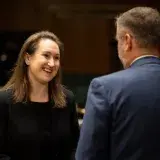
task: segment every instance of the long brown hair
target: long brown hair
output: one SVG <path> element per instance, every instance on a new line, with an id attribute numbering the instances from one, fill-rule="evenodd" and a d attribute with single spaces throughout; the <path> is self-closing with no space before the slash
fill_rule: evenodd
<path id="1" fill-rule="evenodd" d="M 24 55 L 25 57 L 25 53 L 32 54 L 34 54 L 38 47 L 40 40 L 45 39 L 50 39 L 57 43 L 59 47 L 60 51 L 61 55 L 62 54 L 63 48 L 63 46 L 61 42 L 57 36 L 51 32 L 47 31 L 42 31 L 31 35 L 25 42 L 22 47 L 19 54 L 15 67 L 13 69 L 13 73 L 10 79 L 9 80 L 1 90 L 6 90 L 11 89 L 13 94 L 13 100 L 15 103 L 20 102 L 26 102 L 29 100 L 30 88 L 30 83 L 28 79 L 27 70 L 27 64 L 26 66 Z M 61 70 L 59 67 L 59 69 L 56 76 L 49 82 L 49 96 L 52 102 L 54 102 L 55 105 L 54 106 L 61 108 L 65 106 L 66 104 L 66 97 L 64 92 L 64 88 L 61 83 Z"/>

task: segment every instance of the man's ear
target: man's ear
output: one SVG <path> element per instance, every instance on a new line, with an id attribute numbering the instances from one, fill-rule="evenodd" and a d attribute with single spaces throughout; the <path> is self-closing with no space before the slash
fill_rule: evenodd
<path id="1" fill-rule="evenodd" d="M 25 53 L 24 57 L 26 65 L 29 65 L 30 63 L 30 55 L 27 53 Z"/>
<path id="2" fill-rule="evenodd" d="M 124 38 L 125 42 L 125 51 L 129 51 L 132 47 L 132 39 L 131 35 L 127 33 L 127 35 L 126 33 Z"/>

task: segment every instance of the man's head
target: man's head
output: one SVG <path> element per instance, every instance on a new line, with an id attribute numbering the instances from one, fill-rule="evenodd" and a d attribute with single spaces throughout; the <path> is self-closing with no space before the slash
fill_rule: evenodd
<path id="1" fill-rule="evenodd" d="M 119 57 L 123 64 L 126 69 L 134 59 L 144 55 L 157 55 L 158 53 L 160 42 L 160 16 L 159 12 L 155 9 L 148 7 L 136 7 L 132 9 L 131 9 L 117 17 L 116 22 L 117 33 L 116 34 L 116 38 L 118 41 L 118 51 Z"/>

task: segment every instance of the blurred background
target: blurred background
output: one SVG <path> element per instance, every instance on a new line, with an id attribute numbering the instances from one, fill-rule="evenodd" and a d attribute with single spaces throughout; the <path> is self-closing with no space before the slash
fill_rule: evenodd
<path id="1" fill-rule="evenodd" d="M 115 72 L 121 70 L 122 66 L 117 55 L 117 44 L 114 38 L 115 36 L 115 31 L 114 20 L 116 15 L 129 9 L 136 6 L 149 6 L 159 8 L 160 2 L 156 2 L 156 0 L 118 0 L 52 0 L 16 0 L 12 1 L 6 0 L 0 2 L 0 17 L 1 21 L 0 26 L 0 86 L 4 85 L 8 79 L 11 73 L 10 71 L 16 60 L 21 47 L 25 39 L 33 33 L 42 30 L 48 30 L 54 32 L 61 40 L 64 44 L 64 55 L 62 60 L 63 78 L 63 84 L 73 91 L 76 97 L 77 104 L 77 108 L 80 124 L 82 123 L 82 119 L 85 112 L 85 105 L 88 88 L 90 82 L 94 77 Z"/>

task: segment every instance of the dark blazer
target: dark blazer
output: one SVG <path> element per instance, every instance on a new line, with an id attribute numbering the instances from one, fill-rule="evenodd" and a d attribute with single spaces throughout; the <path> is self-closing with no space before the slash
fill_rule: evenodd
<path id="1" fill-rule="evenodd" d="M 76 160 L 160 160 L 160 59 L 153 57 L 146 57 L 138 60 L 133 63 L 130 68 L 119 72 L 93 79 L 90 85 L 86 105 L 86 113 L 84 116 L 80 137 L 76 153 Z"/>
<path id="2" fill-rule="evenodd" d="M 79 132 L 78 117 L 77 119 L 75 100 L 72 92 L 66 90 L 67 102 L 67 106 L 64 108 L 53 108 L 53 104 L 49 102 L 39 103 L 40 102 L 35 102 L 19 103 L 13 104 L 10 91 L 4 92 L 6 91 L 0 91 L 0 160 L 54 160 L 60 160 L 58 159 L 67 160 L 71 160 L 75 159 L 74 154 L 76 149 L 79 136 Z"/>

